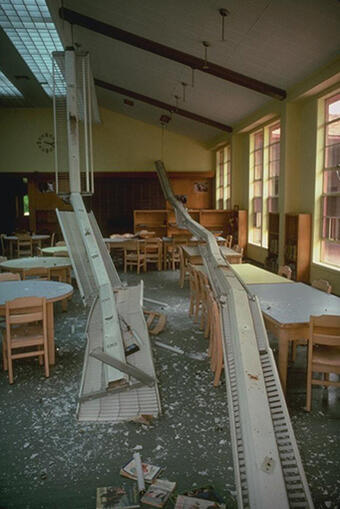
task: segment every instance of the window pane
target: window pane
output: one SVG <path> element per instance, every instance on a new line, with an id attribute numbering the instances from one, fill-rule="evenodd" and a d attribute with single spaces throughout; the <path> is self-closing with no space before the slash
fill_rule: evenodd
<path id="1" fill-rule="evenodd" d="M 275 143 L 275 142 L 280 140 L 280 125 L 275 125 L 277 126 L 272 126 L 270 129 L 270 138 L 269 143 Z"/>
<path id="2" fill-rule="evenodd" d="M 277 143 L 271 146 L 270 147 L 270 152 L 269 157 L 270 161 L 275 161 L 280 159 L 280 145 L 281 144 Z"/>
<path id="3" fill-rule="evenodd" d="M 255 157 L 254 164 L 257 166 L 262 165 L 263 155 L 263 151 L 257 151 L 255 152 L 254 153 L 254 159 Z"/>
<path id="4" fill-rule="evenodd" d="M 278 197 L 272 197 L 268 198 L 268 211 L 271 213 L 278 213 L 278 204 L 279 200 Z"/>
<path id="5" fill-rule="evenodd" d="M 279 180 L 277 176 L 276 178 L 269 179 L 269 196 L 273 197 L 274 196 L 278 196 Z"/>
<path id="6" fill-rule="evenodd" d="M 322 252 L 321 261 L 325 263 L 328 263 L 340 266 L 340 244 L 335 243 L 324 240 L 322 243 Z"/>
<path id="7" fill-rule="evenodd" d="M 340 118 L 340 94 L 337 94 L 326 101 L 326 122 L 327 122 Z"/>
<path id="8" fill-rule="evenodd" d="M 263 131 L 260 131 L 254 135 L 255 149 L 255 150 L 263 147 Z"/>
<path id="9" fill-rule="evenodd" d="M 340 143 L 338 144 L 331 145 L 325 148 L 325 168 L 327 168 L 336 167 L 340 162 Z"/>
<path id="10" fill-rule="evenodd" d="M 255 228 L 254 226 L 253 233 L 253 242 L 256 244 L 261 244 L 261 228 Z"/>
<path id="11" fill-rule="evenodd" d="M 338 170 L 328 171 L 324 171 L 324 187 L 323 192 L 326 193 L 339 193 L 340 191 L 340 169 Z"/>
<path id="12" fill-rule="evenodd" d="M 277 161 L 273 161 L 269 163 L 269 177 L 278 177 L 280 172 L 280 162 L 278 159 Z"/>
<path id="13" fill-rule="evenodd" d="M 254 196 L 257 197 L 261 197 L 262 195 L 262 181 L 257 181 L 255 182 L 254 183 Z"/>
<path id="14" fill-rule="evenodd" d="M 260 166 L 255 166 L 254 171 L 254 180 L 258 180 L 262 178 L 262 165 L 258 165 Z"/>
<path id="15" fill-rule="evenodd" d="M 340 143 L 340 120 L 339 120 L 329 124 L 326 128 L 326 138 L 325 143 L 327 146 L 333 144 Z"/>
<path id="16" fill-rule="evenodd" d="M 262 198 L 254 198 L 253 201 L 253 206 L 254 212 L 262 212 Z"/>

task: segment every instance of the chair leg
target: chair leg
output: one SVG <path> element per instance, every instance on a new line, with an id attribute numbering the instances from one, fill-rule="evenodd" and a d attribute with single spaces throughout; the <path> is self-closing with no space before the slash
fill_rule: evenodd
<path id="1" fill-rule="evenodd" d="M 7 357 L 8 369 L 9 383 L 12 384 L 13 384 L 13 369 L 11 353 L 9 346 L 7 344 Z"/>

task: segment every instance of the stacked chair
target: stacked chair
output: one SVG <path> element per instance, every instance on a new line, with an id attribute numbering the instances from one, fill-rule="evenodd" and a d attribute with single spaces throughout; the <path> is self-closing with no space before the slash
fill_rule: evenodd
<path id="1" fill-rule="evenodd" d="M 200 329 L 204 331 L 205 338 L 209 340 L 208 352 L 210 357 L 210 365 L 211 369 L 214 373 L 214 387 L 218 386 L 223 367 L 223 354 L 222 337 L 220 309 L 211 289 L 207 276 L 203 270 L 199 270 L 189 263 L 187 267 L 189 275 L 190 294 L 189 315 L 193 318 L 194 322 L 199 324 Z"/>

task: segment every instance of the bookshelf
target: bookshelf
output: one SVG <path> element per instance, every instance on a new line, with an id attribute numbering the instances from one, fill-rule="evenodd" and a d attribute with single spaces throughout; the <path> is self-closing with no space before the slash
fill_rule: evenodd
<path id="1" fill-rule="evenodd" d="M 209 230 L 222 232 L 223 237 L 229 234 L 233 235 L 233 244 L 238 244 L 245 249 L 247 244 L 247 210 L 227 210 L 204 209 L 200 210 L 194 209 L 189 209 L 189 213 L 193 219 Z M 155 232 L 158 237 L 170 236 L 174 233 L 178 233 L 183 232 L 183 229 L 179 229 L 177 225 L 174 211 L 170 209 L 165 210 L 134 210 L 134 232 L 144 229 Z"/>
<path id="2" fill-rule="evenodd" d="M 308 283 L 309 281 L 311 240 L 311 214 L 286 214 L 285 219 L 285 249 L 284 258 L 285 264 L 290 266 L 292 269 L 292 276 L 294 280 Z"/>
<path id="3" fill-rule="evenodd" d="M 279 244 L 279 221 L 280 217 L 278 213 L 269 213 L 268 222 L 268 255 L 266 261 L 266 268 L 277 274 L 278 268 Z"/>
<path id="4" fill-rule="evenodd" d="M 143 230 L 154 231 L 156 236 L 161 238 L 167 234 L 168 212 L 167 210 L 134 210 L 134 234 L 138 231 Z"/>

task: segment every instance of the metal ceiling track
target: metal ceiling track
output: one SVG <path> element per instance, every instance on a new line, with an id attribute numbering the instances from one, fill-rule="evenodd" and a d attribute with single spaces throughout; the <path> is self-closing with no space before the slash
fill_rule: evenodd
<path id="1" fill-rule="evenodd" d="M 141 94 L 115 85 L 98 79 L 94 79 L 94 83 L 98 86 L 105 89 L 115 92 L 122 95 L 127 96 L 146 103 L 161 109 L 166 110 L 170 112 L 213 127 L 227 132 L 232 132 L 232 127 L 188 111 L 169 104 L 155 99 Z"/>
<path id="2" fill-rule="evenodd" d="M 272 351 L 270 347 L 259 304 L 257 298 L 249 292 L 242 280 L 235 273 L 223 257 L 212 233 L 193 220 L 181 202 L 176 199 L 171 189 L 162 160 L 155 163 L 165 197 L 174 208 L 178 227 L 190 230 L 194 235 L 205 243 L 199 247 L 215 297 L 220 306 L 226 383 L 233 453 L 235 478 L 239 508 L 264 509 L 281 508 L 314 508 L 295 438 Z"/>
<path id="3" fill-rule="evenodd" d="M 77 413 L 79 420 L 87 420 L 118 422 L 131 419 L 142 414 L 149 414 L 157 417 L 160 413 L 160 401 L 148 332 L 142 308 L 143 286 L 128 288 L 123 286 L 106 248 L 94 215 L 87 212 L 81 193 L 93 193 L 93 178 L 90 161 L 92 157 L 92 141 L 91 126 L 93 94 L 88 55 L 68 49 L 64 55 L 56 54 L 56 79 L 63 83 L 64 96 L 55 95 L 54 102 L 55 133 L 59 133 L 57 140 L 67 148 L 66 152 L 58 151 L 61 158 L 55 166 L 68 176 L 67 184 L 59 193 L 68 197 L 74 212 L 56 211 L 84 303 L 91 306 L 86 332 L 87 340 Z M 136 341 L 137 336 L 139 351 L 127 358 L 124 350 Z M 85 135 L 81 136 L 81 126 L 85 126 Z M 64 130 L 64 138 L 59 134 Z"/>
<path id="4" fill-rule="evenodd" d="M 137 35 L 84 15 L 61 6 L 59 10 L 60 17 L 72 24 L 77 25 L 138 48 L 177 62 L 187 66 L 194 70 L 198 70 L 233 83 L 266 95 L 276 99 L 282 100 L 286 98 L 286 91 L 271 85 L 241 74 L 232 70 L 197 57 Z"/>

